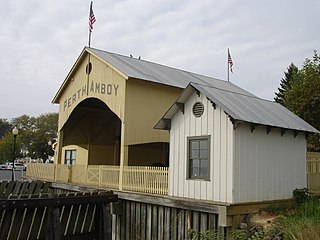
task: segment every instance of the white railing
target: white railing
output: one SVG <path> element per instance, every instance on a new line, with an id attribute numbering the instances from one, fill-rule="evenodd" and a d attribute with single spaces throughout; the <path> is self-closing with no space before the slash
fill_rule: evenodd
<path id="1" fill-rule="evenodd" d="M 74 165 L 56 164 L 32 163 L 27 165 L 27 177 L 51 181 L 73 183 L 88 186 L 94 186 L 112 189 L 120 189 L 119 182 L 120 170 L 120 166 L 100 165 Z M 150 193 L 153 194 L 166 195 L 168 192 L 168 167 L 126 166 L 125 166 L 124 165 L 123 172 L 122 190 Z"/>
<path id="2" fill-rule="evenodd" d="M 124 178 L 123 179 L 123 189 L 126 190 L 156 194 L 165 195 L 167 194 L 168 186 L 168 167 L 156 167 L 134 166 L 125 166 L 123 174 Z"/>

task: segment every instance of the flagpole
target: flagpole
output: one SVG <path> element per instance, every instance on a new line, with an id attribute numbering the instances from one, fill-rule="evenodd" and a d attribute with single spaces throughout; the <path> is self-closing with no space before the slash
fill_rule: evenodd
<path id="1" fill-rule="evenodd" d="M 91 43 L 91 31 L 89 31 L 89 36 L 88 45 L 90 49 Z"/>
<path id="2" fill-rule="evenodd" d="M 94 24 L 96 20 L 94 15 L 93 8 L 93 2 L 92 0 L 90 4 L 89 17 L 89 36 L 88 43 L 89 49 L 91 46 L 91 36 L 93 28 L 93 24 Z M 91 71 L 90 54 L 88 51 L 88 63 L 86 68 L 87 78 L 87 97 L 89 94 L 89 84 L 90 78 L 89 80 L 89 75 Z"/>
<path id="3" fill-rule="evenodd" d="M 227 70 L 228 68 L 227 75 L 227 79 L 229 83 L 229 70 L 230 72 L 229 65 L 229 48 L 226 50 L 228 51 L 227 54 Z"/>

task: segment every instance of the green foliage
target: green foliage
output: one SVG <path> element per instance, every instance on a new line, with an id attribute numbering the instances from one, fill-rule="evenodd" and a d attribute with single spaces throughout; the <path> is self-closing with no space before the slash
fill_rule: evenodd
<path id="1" fill-rule="evenodd" d="M 27 115 L 23 115 L 17 118 L 13 119 L 10 123 L 11 128 L 4 136 L 0 141 L 0 162 L 12 161 L 13 147 L 13 137 L 11 132 L 12 126 L 16 126 L 19 131 L 17 138 L 16 153 L 16 158 L 25 157 L 30 157 L 34 159 L 38 159 L 39 158 L 44 160 L 48 159 L 49 154 L 52 157 L 53 153 L 51 146 L 48 145 L 48 140 L 52 141 L 57 137 L 58 123 L 58 113 L 50 113 L 48 114 L 44 114 L 37 117 L 31 117 Z"/>
<path id="2" fill-rule="evenodd" d="M 275 229 L 271 228 L 265 228 L 260 226 L 256 226 L 248 230 L 244 229 L 239 229 L 232 232 L 230 236 L 230 240 L 256 240 L 273 239 L 277 236 L 279 236 L 279 232 L 275 231 Z"/>
<path id="3" fill-rule="evenodd" d="M 5 134 L 11 131 L 12 127 L 12 126 L 8 121 L 7 119 L 0 119 L 0 141 L 1 139 L 1 138 L 5 136 Z"/>
<path id="4" fill-rule="evenodd" d="M 314 54 L 312 59 L 306 59 L 302 67 L 299 71 L 293 64 L 291 64 L 286 75 L 282 80 L 280 84 L 279 93 L 275 93 L 277 97 L 274 99 L 279 102 L 285 106 L 297 115 L 316 128 L 320 130 L 320 61 L 320 57 L 316 50 Z M 320 151 L 320 135 L 310 135 L 308 138 L 308 150 L 315 151 Z"/>
<path id="5" fill-rule="evenodd" d="M 314 55 L 312 60 L 308 59 L 305 60 L 303 67 L 298 73 L 294 82 L 291 89 L 285 93 L 285 98 L 288 108 L 301 117 L 306 120 L 312 125 L 316 127 L 320 125 L 320 68 L 320 57 L 315 50 Z"/>
<path id="6" fill-rule="evenodd" d="M 297 204 L 301 204 L 307 201 L 308 199 L 308 192 L 307 188 L 302 188 L 304 189 L 295 189 L 293 192 L 293 196 Z"/>
<path id="7" fill-rule="evenodd" d="M 285 74 L 285 77 L 281 79 L 280 86 L 278 89 L 278 93 L 275 93 L 276 97 L 273 99 L 277 102 L 284 106 L 286 106 L 287 105 L 285 99 L 285 93 L 291 89 L 295 78 L 298 73 L 298 69 L 292 62 L 291 65 L 288 67 L 287 72 L 283 73 Z"/>
<path id="8" fill-rule="evenodd" d="M 13 160 L 13 151 L 14 139 L 12 134 L 10 133 L 12 132 L 9 132 L 5 134 L 5 135 L 0 141 L 0 161 L 1 163 L 10 162 Z M 16 142 L 16 158 L 18 158 L 22 156 L 20 150 L 21 142 L 19 137 L 17 135 Z"/>
<path id="9" fill-rule="evenodd" d="M 280 218 L 275 227 L 278 231 L 282 233 L 283 239 L 293 240 L 308 239 L 320 239 L 320 200 L 315 198 L 308 198 L 308 200 L 303 203 L 295 210 L 293 214 Z"/>
<path id="10" fill-rule="evenodd" d="M 216 230 L 209 230 L 205 232 L 201 233 L 192 229 L 188 231 L 188 233 L 192 240 L 225 240 L 226 238 Z"/>

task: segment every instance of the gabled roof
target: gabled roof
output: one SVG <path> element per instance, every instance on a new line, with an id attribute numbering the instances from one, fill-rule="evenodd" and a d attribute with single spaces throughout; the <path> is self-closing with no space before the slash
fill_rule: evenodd
<path id="1" fill-rule="evenodd" d="M 239 92 L 250 95 L 250 93 L 229 82 L 224 81 L 214 78 L 182 70 L 151 62 L 144 60 L 121 55 L 100 50 L 92 48 L 89 49 L 89 51 L 99 56 L 129 77 L 153 82 L 176 87 L 181 88 L 186 88 L 190 82 L 205 84 L 212 84 L 217 87 L 223 89 L 231 91 Z"/>
<path id="2" fill-rule="evenodd" d="M 251 123 L 255 124 L 294 130 L 313 133 L 319 133 L 319 131 L 299 117 L 278 103 L 262 99 L 250 94 L 243 94 L 245 93 L 231 91 L 217 87 L 213 84 L 207 85 L 196 83 L 190 83 L 180 96 L 165 114 L 155 127 L 158 129 L 164 129 L 167 127 L 168 119 L 171 119 L 178 110 L 180 105 L 179 103 L 184 103 L 194 91 L 198 91 L 205 95 L 212 102 L 224 110 L 227 115 L 234 121 Z"/>
<path id="3" fill-rule="evenodd" d="M 155 63 L 144 60 L 105 51 L 97 49 L 85 47 L 76 61 L 62 85 L 58 91 L 52 102 L 57 103 L 57 101 L 70 79 L 69 79 L 72 74 L 77 68 L 78 63 L 85 57 L 87 53 L 92 54 L 100 59 L 117 71 L 123 74 L 127 78 L 134 78 L 180 88 L 185 89 L 190 82 L 205 84 L 211 84 L 221 89 L 224 89 L 230 91 L 239 92 L 245 94 L 251 95 L 250 93 L 229 82 L 224 81 L 198 74 L 189 72 Z"/>

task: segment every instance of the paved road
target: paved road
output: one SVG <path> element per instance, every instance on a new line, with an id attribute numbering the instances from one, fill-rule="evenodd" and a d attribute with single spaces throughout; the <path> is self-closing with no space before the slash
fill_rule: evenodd
<path id="1" fill-rule="evenodd" d="M 11 181 L 12 177 L 12 171 L 10 170 L 2 170 L 1 168 L 0 173 L 0 181 Z M 22 171 L 18 170 L 14 172 L 15 174 L 15 180 L 21 180 L 21 177 L 26 175 L 26 171 Z"/>

